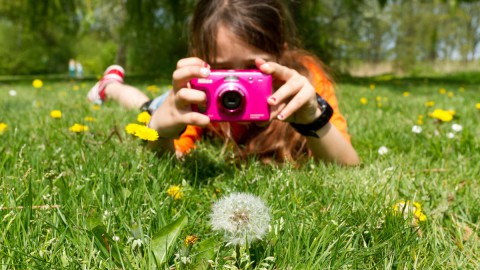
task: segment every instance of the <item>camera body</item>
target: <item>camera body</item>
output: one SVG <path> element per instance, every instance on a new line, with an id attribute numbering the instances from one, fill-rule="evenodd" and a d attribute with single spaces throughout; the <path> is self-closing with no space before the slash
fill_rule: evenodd
<path id="1" fill-rule="evenodd" d="M 210 74 L 207 78 L 196 78 L 191 80 L 190 84 L 193 89 L 204 91 L 206 94 L 206 106 L 193 106 L 192 110 L 205 114 L 214 122 L 256 121 L 268 121 L 270 118 L 270 110 L 267 101 L 268 97 L 272 94 L 272 77 L 257 70 L 212 70 Z"/>

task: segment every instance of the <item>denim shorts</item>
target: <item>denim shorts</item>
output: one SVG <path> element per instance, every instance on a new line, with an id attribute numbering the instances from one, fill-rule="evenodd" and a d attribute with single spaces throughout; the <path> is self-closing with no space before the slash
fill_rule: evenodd
<path id="1" fill-rule="evenodd" d="M 141 108 L 141 110 L 149 112 L 152 115 L 165 101 L 170 92 L 169 90 L 161 95 L 145 103 Z"/>

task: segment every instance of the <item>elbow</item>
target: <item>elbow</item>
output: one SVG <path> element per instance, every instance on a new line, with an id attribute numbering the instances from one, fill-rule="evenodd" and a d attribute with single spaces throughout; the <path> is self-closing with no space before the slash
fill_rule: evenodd
<path id="1" fill-rule="evenodd" d="M 356 166 L 360 165 L 360 159 L 356 152 L 352 155 L 350 155 L 342 159 L 341 162 L 337 162 L 340 164 L 346 166 Z"/>

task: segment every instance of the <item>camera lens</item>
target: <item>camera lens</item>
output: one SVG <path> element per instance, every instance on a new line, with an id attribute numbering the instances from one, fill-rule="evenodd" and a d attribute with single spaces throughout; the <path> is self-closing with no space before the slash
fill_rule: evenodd
<path id="1" fill-rule="evenodd" d="M 237 109 L 242 105 L 242 101 L 243 97 L 242 96 L 238 91 L 234 91 L 230 90 L 231 91 L 225 91 L 221 96 L 221 103 L 224 108 L 229 110 L 233 110 Z"/>

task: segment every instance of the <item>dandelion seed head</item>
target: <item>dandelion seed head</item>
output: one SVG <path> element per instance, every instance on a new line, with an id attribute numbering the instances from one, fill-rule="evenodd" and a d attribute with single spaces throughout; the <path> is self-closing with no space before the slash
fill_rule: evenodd
<path id="1" fill-rule="evenodd" d="M 378 153 L 381 155 L 384 155 L 388 153 L 389 150 L 388 149 L 386 146 L 382 146 L 378 149 Z"/>
<path id="2" fill-rule="evenodd" d="M 261 199 L 253 195 L 244 193 L 232 193 L 216 202 L 213 206 L 211 216 L 212 230 L 223 231 L 228 241 L 236 245 L 244 245 L 253 241 L 262 239 L 268 230 L 270 221 L 270 212 L 268 208 Z"/>
<path id="3" fill-rule="evenodd" d="M 416 134 L 420 134 L 422 131 L 422 127 L 418 126 L 419 125 L 414 125 L 412 128 L 412 132 Z"/>
<path id="4" fill-rule="evenodd" d="M 460 132 L 464 129 L 463 128 L 461 125 L 457 124 L 453 124 L 452 126 L 452 130 L 455 132 Z"/>

